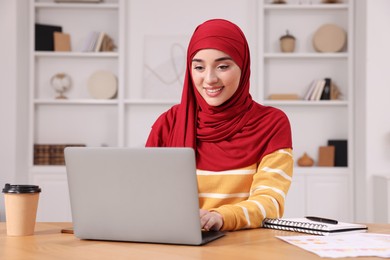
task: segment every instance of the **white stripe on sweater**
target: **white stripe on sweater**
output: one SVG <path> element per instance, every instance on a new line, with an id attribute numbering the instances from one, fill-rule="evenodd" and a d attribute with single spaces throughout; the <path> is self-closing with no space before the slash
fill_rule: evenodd
<path id="1" fill-rule="evenodd" d="M 250 221 L 249 212 L 248 214 L 248 209 L 242 206 L 238 206 L 241 207 L 245 216 L 247 223 L 247 225 L 243 228 L 249 228 L 251 223 Z"/>
<path id="2" fill-rule="evenodd" d="M 257 191 L 261 190 L 265 190 L 270 189 L 279 194 L 283 197 L 284 201 L 285 200 L 286 194 L 281 190 L 273 187 L 262 185 L 256 187 L 251 191 L 251 195 L 252 194 Z"/>
<path id="3" fill-rule="evenodd" d="M 267 215 L 264 207 L 261 203 L 255 200 L 248 200 L 248 202 L 250 202 L 255 203 L 261 212 L 261 213 L 264 219 L 265 217 L 266 219 L 266 215 Z"/>
<path id="4" fill-rule="evenodd" d="M 279 152 L 277 153 L 281 153 L 289 155 L 291 157 L 293 157 L 292 153 L 288 152 L 287 150 L 281 149 L 277 151 Z"/>
<path id="5" fill-rule="evenodd" d="M 274 173 L 278 174 L 287 180 L 291 182 L 292 180 L 292 178 L 282 170 L 281 169 L 266 167 L 262 168 L 262 171 L 264 171 L 268 173 Z"/>
<path id="6" fill-rule="evenodd" d="M 269 198 L 273 203 L 275 207 L 277 214 L 277 218 L 281 217 L 280 216 L 279 209 L 279 204 L 275 198 L 271 196 L 267 195 L 261 195 L 261 196 Z"/>

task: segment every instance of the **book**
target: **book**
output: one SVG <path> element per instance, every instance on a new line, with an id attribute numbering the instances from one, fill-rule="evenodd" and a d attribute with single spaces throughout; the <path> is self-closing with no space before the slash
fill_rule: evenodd
<path id="1" fill-rule="evenodd" d="M 93 36 L 88 40 L 90 40 L 89 45 L 87 51 L 89 52 L 93 52 L 95 48 L 96 44 L 97 41 L 100 33 L 95 31 L 94 33 L 93 31 Z"/>
<path id="2" fill-rule="evenodd" d="M 332 81 L 331 84 L 330 90 L 331 89 L 330 95 L 330 99 L 333 100 L 338 100 L 342 98 L 342 94 L 336 84 Z"/>
<path id="3" fill-rule="evenodd" d="M 304 233 L 315 235 L 322 235 L 322 236 L 339 234 L 354 233 L 366 232 L 368 228 L 363 224 L 350 223 L 342 222 L 337 222 L 337 224 L 333 224 L 321 222 L 310 220 L 306 218 L 275 218 L 277 219 L 266 218 L 263 222 L 263 227 L 268 228 L 289 231 Z"/>
<path id="4" fill-rule="evenodd" d="M 55 0 L 56 3 L 98 3 L 102 2 L 102 0 Z"/>
<path id="5" fill-rule="evenodd" d="M 318 166 L 327 167 L 332 167 L 334 166 L 335 148 L 334 146 L 320 146 L 319 149 L 319 153 Z"/>
<path id="6" fill-rule="evenodd" d="M 84 147 L 87 145 L 83 144 L 34 144 L 34 165 L 64 165 L 65 163 L 64 154 L 64 150 L 66 147 L 77 146 Z"/>
<path id="7" fill-rule="evenodd" d="M 54 32 L 54 51 L 67 51 L 67 52 L 71 51 L 71 48 L 70 35 L 66 33 L 56 32 Z"/>
<path id="8" fill-rule="evenodd" d="M 100 51 L 105 52 L 110 52 L 114 51 L 114 50 L 116 47 L 114 43 L 113 39 L 106 34 L 105 34 L 103 38 L 102 44 L 100 45 L 102 45 L 100 49 Z"/>
<path id="9" fill-rule="evenodd" d="M 95 47 L 95 44 L 99 35 L 99 32 L 93 31 L 91 31 L 88 35 L 84 42 L 84 43 L 81 49 L 81 52 L 90 52 L 94 51 Z"/>
<path id="10" fill-rule="evenodd" d="M 325 84 L 321 95 L 320 100 L 330 100 L 331 98 L 331 84 L 332 86 L 331 79 L 329 78 L 325 78 Z"/>
<path id="11" fill-rule="evenodd" d="M 104 32 L 100 32 L 98 37 L 97 42 L 96 42 L 94 51 L 97 52 L 101 51 L 103 40 L 105 36 L 105 33 Z"/>
<path id="12" fill-rule="evenodd" d="M 328 145 L 336 147 L 335 148 L 335 153 L 334 162 L 334 166 L 339 167 L 347 167 L 348 165 L 348 141 L 346 140 L 341 139 L 339 140 L 328 140 Z"/>
<path id="13" fill-rule="evenodd" d="M 321 100 L 320 99 L 321 95 L 323 91 L 325 84 L 325 80 L 318 80 L 317 83 L 316 87 L 310 99 L 310 100 L 315 101 Z"/>
<path id="14" fill-rule="evenodd" d="M 298 100 L 300 99 L 298 95 L 296 94 L 271 94 L 268 99 L 271 100 Z"/>
<path id="15" fill-rule="evenodd" d="M 310 85 L 304 97 L 304 100 L 310 100 L 310 98 L 315 89 L 317 84 L 317 80 L 313 80 Z"/>
<path id="16" fill-rule="evenodd" d="M 50 151 L 51 147 L 50 145 L 42 144 L 34 144 L 33 153 L 34 151 L 34 165 L 50 165 Z"/>

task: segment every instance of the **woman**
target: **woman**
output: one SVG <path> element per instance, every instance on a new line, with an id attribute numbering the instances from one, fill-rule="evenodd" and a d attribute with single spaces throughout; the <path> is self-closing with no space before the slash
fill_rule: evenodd
<path id="1" fill-rule="evenodd" d="M 146 147 L 192 147 L 196 152 L 197 172 L 201 220 L 202 228 L 206 230 L 234 230 L 261 227 L 263 219 L 281 217 L 283 213 L 285 198 L 291 182 L 293 167 L 291 132 L 289 121 L 283 112 L 275 108 L 263 106 L 253 101 L 249 93 L 250 77 L 250 58 L 248 45 L 245 36 L 238 26 L 226 20 L 214 19 L 205 22 L 197 27 L 189 43 L 187 54 L 187 64 L 181 102 L 162 114 L 153 125 Z"/>

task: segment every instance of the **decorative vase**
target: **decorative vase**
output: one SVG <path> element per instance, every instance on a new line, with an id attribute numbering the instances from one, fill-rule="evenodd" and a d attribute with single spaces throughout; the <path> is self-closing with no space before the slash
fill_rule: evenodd
<path id="1" fill-rule="evenodd" d="M 309 167 L 314 165 L 314 161 L 310 156 L 309 157 L 307 153 L 304 153 L 302 157 L 299 158 L 297 162 L 298 166 L 305 167 Z"/>
<path id="2" fill-rule="evenodd" d="M 289 34 L 289 32 L 287 29 L 286 34 L 281 37 L 280 38 L 280 47 L 282 52 L 293 52 L 295 49 L 295 37 Z"/>

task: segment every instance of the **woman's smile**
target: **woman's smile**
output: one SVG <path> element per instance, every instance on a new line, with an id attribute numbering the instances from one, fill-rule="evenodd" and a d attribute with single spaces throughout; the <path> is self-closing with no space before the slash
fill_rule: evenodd
<path id="1" fill-rule="evenodd" d="M 219 95 L 222 91 L 224 87 L 212 88 L 205 87 L 203 88 L 207 94 L 208 95 L 211 97 L 215 97 Z"/>

